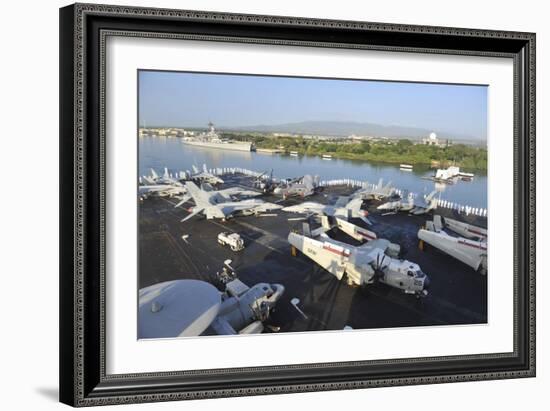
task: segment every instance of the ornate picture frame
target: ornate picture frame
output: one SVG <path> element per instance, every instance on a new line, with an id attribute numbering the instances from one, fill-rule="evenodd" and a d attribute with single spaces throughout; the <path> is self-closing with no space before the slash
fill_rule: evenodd
<path id="1" fill-rule="evenodd" d="M 528 377 L 535 377 L 535 34 L 531 33 L 298 18 L 83 4 L 76 4 L 60 9 L 60 214 L 60 401 L 75 406 L 83 406 L 345 389 Z M 514 74 L 514 182 L 513 215 L 510 219 L 514 232 L 513 352 L 435 357 L 364 360 L 307 364 L 276 364 L 268 366 L 115 374 L 106 373 L 106 315 L 106 232 L 109 228 L 106 213 L 106 104 L 106 41 L 110 36 L 211 41 L 346 49 L 357 49 L 442 55 L 461 55 L 512 59 Z"/>

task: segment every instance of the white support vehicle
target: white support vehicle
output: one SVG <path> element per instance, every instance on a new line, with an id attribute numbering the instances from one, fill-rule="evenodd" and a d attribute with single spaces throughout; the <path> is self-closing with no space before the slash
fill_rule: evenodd
<path id="1" fill-rule="evenodd" d="M 244 242 L 240 235 L 236 233 L 223 232 L 218 235 L 218 243 L 223 246 L 228 245 L 230 246 L 231 250 L 236 252 L 244 249 Z"/>

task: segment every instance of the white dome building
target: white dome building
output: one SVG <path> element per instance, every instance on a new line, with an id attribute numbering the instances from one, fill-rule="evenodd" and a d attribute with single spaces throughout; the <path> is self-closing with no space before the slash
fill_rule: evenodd
<path id="1" fill-rule="evenodd" d="M 422 143 L 426 145 L 432 145 L 439 146 L 443 144 L 443 142 L 437 138 L 437 134 L 435 132 L 431 132 L 427 138 L 422 139 Z"/>

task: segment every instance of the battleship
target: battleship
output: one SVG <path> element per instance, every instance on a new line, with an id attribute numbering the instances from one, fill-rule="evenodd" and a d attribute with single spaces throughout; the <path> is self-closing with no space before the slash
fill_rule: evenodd
<path id="1" fill-rule="evenodd" d="M 192 137 L 185 137 L 182 139 L 183 143 L 196 146 L 228 150 L 241 151 L 252 151 L 253 147 L 251 142 L 236 142 L 221 138 L 214 128 L 214 124 L 210 122 L 208 125 L 208 131 L 204 132 Z"/>

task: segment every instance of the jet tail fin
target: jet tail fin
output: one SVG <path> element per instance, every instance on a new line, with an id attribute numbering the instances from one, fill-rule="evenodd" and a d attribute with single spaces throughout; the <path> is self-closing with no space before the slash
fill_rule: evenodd
<path id="1" fill-rule="evenodd" d="M 436 194 L 437 192 L 437 190 L 433 190 L 427 197 L 426 195 L 426 202 L 430 202 Z"/>
<path id="2" fill-rule="evenodd" d="M 408 205 L 410 208 L 414 207 L 414 194 L 409 192 L 407 196 Z"/>
<path id="3" fill-rule="evenodd" d="M 362 202 L 362 198 L 355 198 L 348 203 L 345 208 L 350 212 L 352 217 L 361 219 L 364 222 L 369 225 L 372 225 L 372 222 L 367 218 L 368 214 L 368 211 L 364 210 L 361 209 Z"/>
<path id="4" fill-rule="evenodd" d="M 383 187 L 384 192 L 386 192 L 388 196 L 394 191 L 392 187 L 392 181 L 390 181 Z"/>
<path id="5" fill-rule="evenodd" d="M 434 209 L 437 208 L 437 199 L 434 198 L 437 192 L 438 191 L 434 190 L 426 197 L 427 210 L 429 211 Z"/>
<path id="6" fill-rule="evenodd" d="M 303 177 L 303 183 L 305 187 L 311 190 L 314 188 L 314 180 L 312 176 L 308 174 Z"/>
<path id="7" fill-rule="evenodd" d="M 352 211 L 352 212 L 356 212 L 360 210 L 363 200 L 359 198 L 355 198 L 346 204 L 345 208 Z"/>

